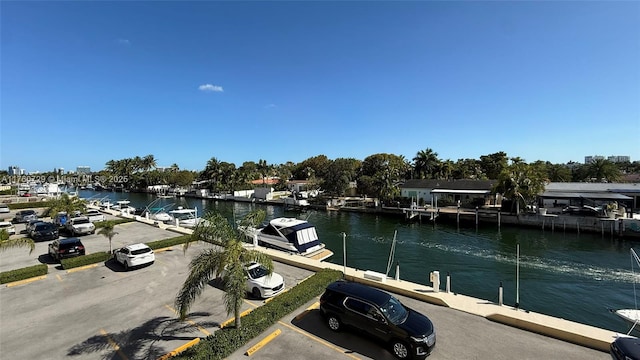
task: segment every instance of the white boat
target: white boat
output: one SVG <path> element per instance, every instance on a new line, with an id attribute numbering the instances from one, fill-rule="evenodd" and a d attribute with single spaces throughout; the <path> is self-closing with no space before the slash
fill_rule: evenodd
<path id="1" fill-rule="evenodd" d="M 136 208 L 129 205 L 131 201 L 127 200 L 120 200 L 115 202 L 117 203 L 113 205 L 109 209 L 124 212 L 126 213 L 133 214 L 136 212 Z"/>
<path id="2" fill-rule="evenodd" d="M 171 204 L 166 206 L 158 208 L 151 208 L 147 210 L 149 219 L 162 222 L 167 223 L 173 220 L 173 217 L 168 213 L 167 209 L 173 206 L 173 204 Z"/>
<path id="3" fill-rule="evenodd" d="M 197 215 L 197 209 L 192 209 L 180 207 L 176 209 L 168 211 L 168 214 L 171 218 L 167 223 L 176 225 L 180 227 L 191 228 L 195 228 L 201 219 Z"/>
<path id="4" fill-rule="evenodd" d="M 293 192 L 291 196 L 282 199 L 286 209 L 303 210 L 309 208 L 310 204 L 308 200 L 302 197 L 302 195 L 298 193 Z"/>
<path id="5" fill-rule="evenodd" d="M 628 308 L 630 309 L 626 309 L 610 310 L 615 314 L 625 320 L 632 325 L 627 335 L 631 333 L 638 324 L 640 324 L 640 310 L 636 308 L 637 309 L 632 309 Z M 632 247 L 630 251 L 632 257 L 632 261 L 633 261 L 640 266 L 640 259 Z"/>
<path id="6" fill-rule="evenodd" d="M 325 244 L 321 243 L 316 232 L 316 227 L 305 220 L 282 217 L 273 219 L 263 226 L 256 228 L 248 228 L 244 229 L 244 233 L 258 245 L 270 247 L 319 260 L 324 260 L 333 255 L 333 252 L 325 248 Z"/>

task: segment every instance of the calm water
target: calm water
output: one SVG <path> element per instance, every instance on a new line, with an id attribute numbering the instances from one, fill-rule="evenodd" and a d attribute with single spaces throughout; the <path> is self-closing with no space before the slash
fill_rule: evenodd
<path id="1" fill-rule="evenodd" d="M 257 207 L 267 210 L 267 219 L 282 216 L 305 218 L 315 225 L 321 239 L 335 254 L 329 261 L 343 265 L 343 238 L 342 233 L 346 233 L 347 266 L 355 268 L 385 273 L 394 236 L 397 231 L 395 260 L 389 275 L 395 276 L 395 261 L 399 262 L 401 279 L 428 285 L 429 273 L 435 270 L 440 271 L 443 290 L 446 274 L 451 273 L 451 291 L 497 302 L 499 283 L 504 283 L 504 304 L 515 305 L 516 299 L 517 244 L 520 246 L 520 308 L 571 320 L 619 332 L 627 332 L 630 327 L 607 308 L 635 308 L 634 282 L 640 279 L 640 273 L 637 264 L 631 264 L 630 247 L 640 247 L 638 242 L 617 240 L 609 235 L 580 234 L 504 227 L 499 230 L 495 225 L 482 225 L 478 228 L 459 228 L 455 226 L 405 223 L 400 218 L 354 213 L 314 211 L 303 213 L 286 212 L 279 206 L 192 199 L 161 199 L 162 205 L 176 202 L 181 206 L 197 207 L 199 214 L 204 210 L 218 211 L 230 219 L 240 219 L 248 212 Z M 112 200 L 129 199 L 135 207 L 145 207 L 157 198 L 148 194 L 120 193 L 105 193 L 81 191 L 80 197 L 96 199 L 107 196 Z M 637 290 L 640 297 L 640 283 Z"/>

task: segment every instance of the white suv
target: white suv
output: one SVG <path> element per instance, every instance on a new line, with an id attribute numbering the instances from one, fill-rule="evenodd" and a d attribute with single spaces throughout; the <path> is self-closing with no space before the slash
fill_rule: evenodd
<path id="1" fill-rule="evenodd" d="M 247 278 L 246 287 L 247 292 L 252 294 L 253 298 L 267 298 L 275 296 L 282 291 L 285 287 L 283 278 L 280 274 L 273 272 L 269 275 L 267 269 L 262 264 L 253 262 L 245 266 L 245 270 Z"/>
<path id="2" fill-rule="evenodd" d="M 125 270 L 129 270 L 130 268 L 147 264 L 152 264 L 155 260 L 155 256 L 153 251 L 148 245 L 141 243 L 129 245 L 113 251 L 114 259 L 124 266 Z"/>
<path id="3" fill-rule="evenodd" d="M 103 214 L 98 210 L 87 210 L 84 216 L 88 217 L 91 222 L 94 222 L 105 221 L 106 219 L 105 215 Z"/>
<path id="4" fill-rule="evenodd" d="M 88 217 L 84 216 L 79 216 L 81 217 L 76 217 L 72 218 L 66 222 L 65 227 L 66 229 L 72 236 L 88 234 L 95 234 L 95 225 L 90 221 Z"/>

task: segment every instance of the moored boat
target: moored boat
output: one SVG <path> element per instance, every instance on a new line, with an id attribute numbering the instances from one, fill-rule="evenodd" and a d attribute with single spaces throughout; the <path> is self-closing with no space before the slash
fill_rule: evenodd
<path id="1" fill-rule="evenodd" d="M 271 247 L 288 252 L 320 260 L 324 260 L 332 256 L 333 252 L 325 248 L 325 244 L 320 242 L 317 234 L 316 227 L 305 220 L 294 218 L 281 217 L 270 220 L 269 222 L 257 228 L 248 228 L 244 229 L 245 235 L 261 246 Z"/>
<path id="2" fill-rule="evenodd" d="M 168 214 L 171 218 L 167 223 L 187 228 L 195 228 L 201 220 L 197 215 L 197 209 L 182 208 L 181 206 L 177 208 L 169 211 L 168 210 Z"/>

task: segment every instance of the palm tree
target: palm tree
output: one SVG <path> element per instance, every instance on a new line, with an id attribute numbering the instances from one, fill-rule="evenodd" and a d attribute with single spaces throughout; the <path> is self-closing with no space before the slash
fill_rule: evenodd
<path id="1" fill-rule="evenodd" d="M 438 153 L 429 148 L 425 150 L 420 150 L 413 159 L 415 166 L 415 171 L 417 178 L 421 179 L 428 178 L 434 178 L 437 168 L 441 161 L 437 157 Z"/>
<path id="2" fill-rule="evenodd" d="M 109 252 L 111 255 L 112 251 L 112 239 L 115 235 L 119 234 L 118 233 L 114 231 L 115 222 L 111 221 L 106 221 L 102 224 L 102 228 L 98 231 L 98 234 L 100 234 L 108 238 L 109 242 L 110 249 Z"/>
<path id="3" fill-rule="evenodd" d="M 10 234 L 4 229 L 0 229 L 0 252 L 13 248 L 26 247 L 30 248 L 29 254 L 31 254 L 35 248 L 35 244 L 33 240 L 25 237 L 13 239 L 9 240 Z"/>
<path id="4" fill-rule="evenodd" d="M 501 173 L 494 187 L 494 192 L 502 194 L 506 198 L 512 200 L 512 207 L 516 206 L 516 215 L 520 214 L 520 204 L 526 205 L 532 203 L 535 199 L 544 189 L 546 179 L 539 169 L 526 163 L 519 158 L 513 158 L 511 165 L 507 166 Z"/>
<path id="5" fill-rule="evenodd" d="M 587 169 L 587 173 L 589 177 L 597 182 L 603 182 L 604 179 L 609 182 L 616 181 L 620 179 L 620 171 L 616 165 L 612 162 L 608 160 L 604 159 L 596 159 L 588 165 Z"/>
<path id="6" fill-rule="evenodd" d="M 190 307 L 198 296 L 202 293 L 211 279 L 215 277 L 221 277 L 225 293 L 223 301 L 228 315 L 233 313 L 236 327 L 241 327 L 240 309 L 246 293 L 245 287 L 246 281 L 244 269 L 245 264 L 252 262 L 258 262 L 264 265 L 271 274 L 273 270 L 273 264 L 269 256 L 259 251 L 246 249 L 240 239 L 241 233 L 232 227 L 227 219 L 218 213 L 207 212 L 194 231 L 189 241 L 205 241 L 214 244 L 213 248 L 207 249 L 195 257 L 189 264 L 190 272 L 176 298 L 175 303 L 180 319 L 184 320 Z M 264 220 L 265 214 L 264 210 L 255 210 L 248 214 L 238 226 L 256 226 Z M 185 252 L 189 245 L 188 241 L 185 245 Z"/>
<path id="7" fill-rule="evenodd" d="M 58 213 L 62 212 L 66 212 L 70 216 L 77 212 L 83 212 L 86 210 L 86 206 L 85 201 L 75 196 L 70 196 L 66 193 L 62 193 L 60 197 L 53 201 L 52 205 L 48 208 L 46 212 L 50 217 L 54 218 Z"/>

